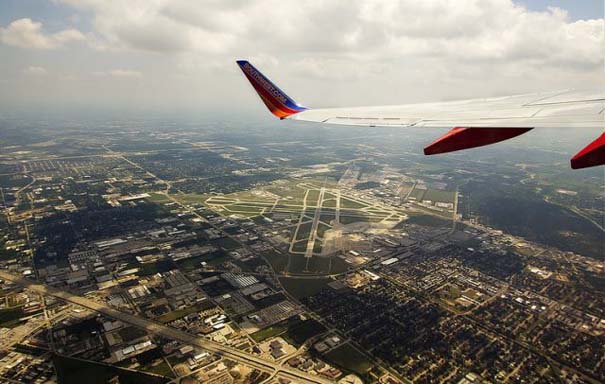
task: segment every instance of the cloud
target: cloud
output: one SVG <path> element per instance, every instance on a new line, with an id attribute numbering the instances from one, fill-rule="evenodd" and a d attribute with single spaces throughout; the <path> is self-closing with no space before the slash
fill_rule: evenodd
<path id="1" fill-rule="evenodd" d="M 201 5 L 197 2 L 185 0 L 164 1 L 132 0 L 126 3 L 101 0 L 61 0 L 76 7 L 93 11 L 98 47 L 168 53 L 218 54 L 223 57 L 255 54 L 285 57 L 292 55 L 344 61 L 353 57 L 366 63 L 396 59 L 405 56 L 440 57 L 454 61 L 471 62 L 477 60 L 507 61 L 512 60 L 532 61 L 536 65 L 593 66 L 602 63 L 604 39 L 604 19 L 569 21 L 566 12 L 558 8 L 550 8 L 543 12 L 533 12 L 509 0 L 379 0 L 370 2 L 362 0 L 284 2 L 280 0 L 261 0 L 252 2 L 240 0 L 210 0 Z M 311 66 L 313 72 L 318 73 L 318 66 Z"/>
<path id="2" fill-rule="evenodd" d="M 121 69 L 116 69 L 111 71 L 110 70 L 109 74 L 114 77 L 137 78 L 143 77 L 141 73 L 137 71 Z"/>
<path id="3" fill-rule="evenodd" d="M 99 71 L 93 72 L 92 75 L 96 77 L 107 77 L 105 76 L 120 78 L 140 78 L 143 76 L 141 72 L 133 70 L 123 69 L 115 69 L 107 72 Z"/>
<path id="4" fill-rule="evenodd" d="M 41 23 L 35 22 L 28 18 L 22 18 L 12 22 L 5 28 L 0 28 L 0 40 L 3 44 L 25 48 L 40 49 L 52 49 L 60 47 L 69 42 L 85 40 L 84 34 L 75 29 L 66 29 L 53 34 L 44 34 Z"/>
<path id="5" fill-rule="evenodd" d="M 22 70 L 22 73 L 28 75 L 40 76 L 48 74 L 48 72 L 44 67 L 36 66 L 28 66 Z"/>
<path id="6" fill-rule="evenodd" d="M 126 2 L 109 0 L 53 0 L 69 7 L 66 14 L 76 13 L 85 29 L 87 44 L 68 47 L 78 60 L 66 55 L 46 58 L 57 62 L 51 65 L 36 58 L 36 63 L 79 75 L 83 81 L 53 85 L 53 90 L 65 88 L 65 97 L 102 98 L 112 104 L 122 97 L 129 103 L 153 102 L 168 107 L 183 105 L 228 106 L 236 99 L 250 101 L 245 82 L 234 63 L 235 58 L 249 59 L 297 100 L 310 106 L 389 104 L 466 98 L 569 88 L 604 87 L 603 66 L 605 46 L 603 15 L 597 14 L 590 20 L 571 20 L 566 11 L 556 7 L 534 12 L 513 0 L 302 0 L 295 2 L 279 0 L 130 0 Z M 69 34 L 43 32 L 42 25 L 23 18 L 20 26 L 13 23 L 0 31 L 0 41 L 22 46 L 53 47 L 67 44 Z M 132 82 L 118 80 L 143 78 L 147 81 Z"/>

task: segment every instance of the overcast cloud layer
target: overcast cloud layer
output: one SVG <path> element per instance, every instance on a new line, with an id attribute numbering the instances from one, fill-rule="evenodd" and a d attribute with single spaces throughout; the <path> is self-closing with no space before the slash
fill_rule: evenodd
<path id="1" fill-rule="evenodd" d="M 53 5 L 73 16 L 51 21 L 43 15 L 27 15 L 0 26 L 0 55 L 5 59 L 0 65 L 0 99 L 4 104 L 53 103 L 66 106 L 97 105 L 176 108 L 261 108 L 234 64 L 235 59 L 248 58 L 290 94 L 305 104 L 313 106 L 391 104 L 418 101 L 475 97 L 567 88 L 593 88 L 605 86 L 604 71 L 605 32 L 602 12 L 587 20 L 571 20 L 565 10 L 556 7 L 533 12 L 509 0 L 392 0 L 372 1 L 362 0 L 306 1 L 262 0 L 258 1 L 226 0 L 189 1 L 183 0 L 54 0 Z"/>

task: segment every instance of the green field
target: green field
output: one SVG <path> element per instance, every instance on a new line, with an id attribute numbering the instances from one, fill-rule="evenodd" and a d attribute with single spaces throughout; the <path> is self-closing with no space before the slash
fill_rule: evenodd
<path id="1" fill-rule="evenodd" d="M 144 331 L 138 328 L 136 328 L 132 326 L 127 326 L 129 327 L 124 327 L 118 330 L 117 332 L 121 339 L 125 342 L 129 342 L 136 339 L 140 338 L 148 334 Z"/>
<path id="2" fill-rule="evenodd" d="M 320 193 L 320 191 L 318 190 L 309 190 L 307 194 L 306 202 L 307 206 L 309 206 L 313 207 L 317 206 L 318 200 Z"/>
<path id="3" fill-rule="evenodd" d="M 17 326 L 20 322 L 20 318 L 25 317 L 21 306 L 12 308 L 4 309 L 0 309 L 0 327 L 11 328 Z"/>
<path id="4" fill-rule="evenodd" d="M 310 273 L 321 274 L 327 274 L 331 272 L 331 257 L 326 257 L 314 256 L 308 260 L 307 268 Z"/>
<path id="5" fill-rule="evenodd" d="M 447 191 L 432 189 L 428 189 L 424 195 L 422 200 L 429 200 L 435 202 L 439 202 L 454 203 L 455 199 L 456 192 L 451 191 Z"/>
<path id="6" fill-rule="evenodd" d="M 340 204 L 341 208 L 346 209 L 359 209 L 364 208 L 368 206 L 369 205 L 361 203 L 345 198 L 341 197 Z"/>
<path id="7" fill-rule="evenodd" d="M 326 200 L 325 197 L 322 203 L 322 207 L 329 208 L 335 208 L 337 204 L 336 199 L 330 199 Z"/>
<path id="8" fill-rule="evenodd" d="M 209 305 L 198 304 L 193 306 L 178 310 L 169 312 L 157 317 L 154 320 L 165 324 L 181 318 L 185 316 L 205 309 Z"/>
<path id="9" fill-rule="evenodd" d="M 198 194 L 192 193 L 190 194 L 184 194 L 170 195 L 172 196 L 177 200 L 183 204 L 185 204 L 204 203 L 207 198 L 209 198 L 209 195 L 203 194 Z"/>
<path id="10" fill-rule="evenodd" d="M 118 376 L 118 382 L 126 384 L 138 384 L 142 383 L 155 384 L 161 384 L 166 383 L 170 380 L 160 376 L 150 375 L 145 373 L 126 370 L 113 366 L 56 355 L 52 359 L 55 367 L 59 383 L 68 384 L 78 384 L 82 383 L 93 384 L 107 384 L 113 377 Z"/>
<path id="11" fill-rule="evenodd" d="M 302 205 L 304 198 L 306 194 L 306 188 L 301 188 L 297 186 L 297 183 L 291 180 L 281 180 L 268 186 L 262 187 L 262 190 L 272 194 L 280 198 L 282 203 L 291 204 L 298 204 Z"/>
<path id="12" fill-rule="evenodd" d="M 331 229 L 331 227 L 320 222 L 317 228 L 317 236 L 323 238 L 325 233 L 327 230 Z"/>
<path id="13" fill-rule="evenodd" d="M 275 251 L 270 250 L 268 251 L 264 251 L 261 256 L 263 256 L 271 265 L 276 272 L 283 272 L 285 269 L 288 262 L 288 255 L 281 254 Z"/>
<path id="14" fill-rule="evenodd" d="M 284 338 L 290 343 L 297 347 L 301 345 L 307 340 L 326 331 L 326 328 L 322 324 L 317 321 L 313 319 L 307 320 L 293 325 L 288 328 L 287 333 Z"/>
<path id="15" fill-rule="evenodd" d="M 343 369 L 361 375 L 365 374 L 372 366 L 372 364 L 365 356 L 349 343 L 345 343 L 330 351 L 324 355 L 327 361 Z"/>
<path id="16" fill-rule="evenodd" d="M 298 228 L 298 230 L 296 236 L 296 240 L 304 240 L 309 238 L 312 227 L 312 222 L 308 222 L 301 224 Z"/>
<path id="17" fill-rule="evenodd" d="M 251 334 L 250 337 L 257 342 L 260 342 L 269 338 L 277 336 L 283 333 L 288 329 L 287 324 L 280 323 L 263 329 Z"/>
<path id="18" fill-rule="evenodd" d="M 340 219 L 340 223 L 344 225 L 361 222 L 368 222 L 372 221 L 370 217 L 366 215 L 361 214 L 357 215 L 342 215 L 341 213 Z"/>
<path id="19" fill-rule="evenodd" d="M 174 377 L 174 374 L 170 367 L 166 361 L 162 361 L 161 363 L 154 366 L 150 366 L 144 367 L 141 369 L 145 372 L 151 373 L 152 374 L 159 375 L 172 378 Z"/>
<path id="20" fill-rule="evenodd" d="M 291 254 L 289 257 L 288 273 L 297 274 L 303 274 L 308 272 L 306 269 L 308 259 L 302 254 Z M 306 245 L 304 249 L 306 250 Z"/>
<path id="21" fill-rule="evenodd" d="M 320 221 L 326 223 L 326 224 L 330 224 L 332 220 L 336 219 L 334 214 L 326 214 L 322 213 L 320 216 Z"/>
<path id="22" fill-rule="evenodd" d="M 298 299 L 314 295 L 327 287 L 327 284 L 334 280 L 327 278 L 299 279 L 286 277 L 282 277 L 278 279 L 288 293 Z"/>
<path id="23" fill-rule="evenodd" d="M 226 205 L 225 204 L 224 209 L 231 214 L 238 214 L 243 216 L 250 217 L 258 215 L 262 213 L 264 207 L 255 206 L 247 204 L 241 203 L 236 204 Z"/>
<path id="24" fill-rule="evenodd" d="M 149 193 L 150 197 L 148 198 L 147 199 L 152 202 L 159 204 L 168 203 L 172 201 L 166 196 L 166 195 L 158 193 Z"/>
<path id="25" fill-rule="evenodd" d="M 322 242 L 318 240 L 316 240 L 313 244 L 313 248 L 312 252 L 315 254 L 320 254 L 322 250 Z"/>
<path id="26" fill-rule="evenodd" d="M 334 256 L 332 257 L 331 258 L 331 264 L 330 273 L 332 274 L 341 273 L 346 271 L 351 268 L 351 264 L 348 263 L 339 257 Z"/>
<path id="27" fill-rule="evenodd" d="M 418 201 L 424 200 L 423 199 L 423 198 L 427 190 L 415 188 L 414 189 L 410 194 L 409 196 L 410 198 L 414 198 Z"/>
<path id="28" fill-rule="evenodd" d="M 309 241 L 305 239 L 305 240 L 295 242 L 293 246 L 292 247 L 292 252 L 305 252 L 307 248 L 308 242 Z"/>
<path id="29" fill-rule="evenodd" d="M 403 223 L 408 224 L 413 224 L 425 226 L 438 227 L 443 227 L 452 226 L 452 221 L 437 216 L 420 214 L 421 215 L 417 215 L 411 216 L 408 220 Z"/>

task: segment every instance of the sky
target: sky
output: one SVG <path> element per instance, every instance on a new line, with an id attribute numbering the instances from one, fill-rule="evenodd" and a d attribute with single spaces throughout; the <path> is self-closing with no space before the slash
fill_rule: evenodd
<path id="1" fill-rule="evenodd" d="M 299 103 L 313 107 L 396 104 L 493 96 L 569 88 L 592 89 L 605 86 L 604 0 L 372 0 L 257 0 L 0 0 L 0 109 L 21 108 L 48 108 L 62 110 L 117 108 L 166 111 L 219 111 L 236 114 L 244 112 L 261 113 L 263 107 L 235 64 L 236 59 L 248 59 Z"/>

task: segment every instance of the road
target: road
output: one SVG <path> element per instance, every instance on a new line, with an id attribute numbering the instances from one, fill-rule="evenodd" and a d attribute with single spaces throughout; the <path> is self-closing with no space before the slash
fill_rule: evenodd
<path id="1" fill-rule="evenodd" d="M 76 295 L 69 292 L 50 287 L 5 271 L 0 271 L 0 278 L 10 281 L 36 293 L 43 295 L 51 296 L 88 309 L 109 317 L 145 330 L 150 333 L 197 347 L 219 354 L 227 358 L 268 373 L 275 376 L 291 379 L 303 383 L 325 384 L 334 382 L 288 367 L 284 367 L 277 363 L 266 360 L 235 348 L 229 347 L 221 344 L 156 322 L 152 320 L 136 316 L 114 309 L 103 303 L 99 303 L 81 296 Z"/>

